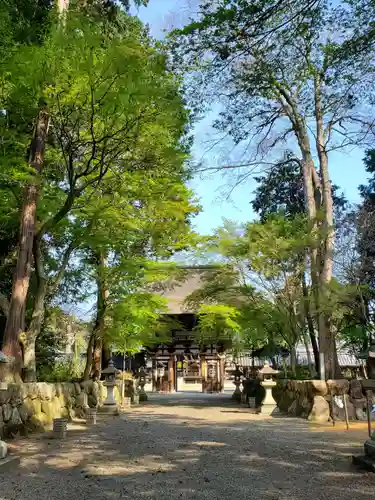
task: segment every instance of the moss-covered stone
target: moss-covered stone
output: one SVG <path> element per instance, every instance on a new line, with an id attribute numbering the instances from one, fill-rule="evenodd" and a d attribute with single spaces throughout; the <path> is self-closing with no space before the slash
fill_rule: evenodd
<path id="1" fill-rule="evenodd" d="M 37 429 L 45 429 L 48 425 L 49 423 L 47 417 L 45 413 L 40 412 L 35 414 L 30 418 L 30 422 L 31 426 L 36 428 Z"/>

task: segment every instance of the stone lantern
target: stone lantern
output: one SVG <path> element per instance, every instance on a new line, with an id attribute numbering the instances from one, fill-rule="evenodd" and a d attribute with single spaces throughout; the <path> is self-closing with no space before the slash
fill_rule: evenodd
<path id="1" fill-rule="evenodd" d="M 263 368 L 259 370 L 259 374 L 263 376 L 263 380 L 261 384 L 265 389 L 266 394 L 264 399 L 262 403 L 260 413 L 263 415 L 271 415 L 277 406 L 272 394 L 272 388 L 276 386 L 276 382 L 271 378 L 275 375 L 279 373 L 279 371 L 274 369 L 270 366 L 268 362 L 266 362 L 263 367 Z"/>
<path id="2" fill-rule="evenodd" d="M 139 379 L 138 383 L 139 389 L 139 402 L 143 402 L 148 400 L 148 397 L 146 393 L 144 388 L 146 383 L 146 378 L 147 374 L 144 367 L 142 366 L 141 366 L 138 373 Z"/>
<path id="3" fill-rule="evenodd" d="M 240 389 L 242 372 L 240 370 L 238 365 L 236 365 L 236 369 L 234 372 L 234 380 L 233 382 L 235 386 L 235 389 L 232 395 L 232 399 L 233 399 L 238 402 L 241 402 L 242 392 L 241 394 L 241 389 Z"/>
<path id="4" fill-rule="evenodd" d="M 102 370 L 102 374 L 104 375 L 105 379 L 103 384 L 107 389 L 107 396 L 100 411 L 104 411 L 106 413 L 119 414 L 119 409 L 117 403 L 114 396 L 114 389 L 116 385 L 116 375 L 118 371 L 115 367 L 112 359 L 111 358 L 106 369 Z"/>

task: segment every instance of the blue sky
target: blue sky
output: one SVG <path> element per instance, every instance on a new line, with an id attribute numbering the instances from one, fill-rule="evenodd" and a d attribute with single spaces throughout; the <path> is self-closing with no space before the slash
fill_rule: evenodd
<path id="1" fill-rule="evenodd" d="M 196 176 L 191 185 L 200 200 L 202 211 L 196 218 L 194 222 L 196 228 L 199 232 L 207 234 L 220 225 L 223 218 L 239 221 L 251 220 L 254 216 L 250 203 L 256 183 L 250 179 L 235 189 L 229 199 L 226 195 L 228 188 L 228 179 L 224 178 L 220 172 L 212 175 Z M 354 202 L 359 202 L 358 185 L 366 181 L 366 174 L 362 161 L 365 152 L 359 149 L 355 149 L 350 152 L 332 154 L 330 158 L 330 173 L 332 181 L 339 186 L 349 201 Z M 145 8 L 140 8 L 138 12 L 139 17 L 150 26 L 151 34 L 158 38 L 163 38 L 163 29 L 168 29 L 173 25 L 187 19 L 189 11 L 187 7 L 189 0 L 149 0 L 149 6 Z M 216 164 L 217 158 L 213 152 L 205 153 L 207 147 L 204 143 L 210 138 L 210 124 L 215 115 L 211 113 L 204 121 L 196 125 L 195 130 L 194 159 L 198 162 L 203 158 L 206 164 Z M 190 5 L 194 4 L 195 0 L 190 0 Z"/>

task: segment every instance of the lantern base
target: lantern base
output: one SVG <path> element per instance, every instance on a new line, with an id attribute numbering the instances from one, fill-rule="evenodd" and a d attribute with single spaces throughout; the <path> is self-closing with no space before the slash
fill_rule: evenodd
<path id="1" fill-rule="evenodd" d="M 148 401 L 148 397 L 146 393 L 147 392 L 139 392 L 139 402 L 144 402 Z"/>
<path id="2" fill-rule="evenodd" d="M 261 384 L 264 388 L 266 393 L 260 409 L 260 414 L 264 415 L 268 415 L 268 416 L 275 412 L 275 410 L 277 407 L 276 401 L 274 399 L 272 393 L 272 388 L 276 386 L 276 382 L 275 382 L 271 380 L 264 380 Z"/>
<path id="3" fill-rule="evenodd" d="M 112 415 L 118 415 L 120 414 L 120 410 L 117 404 L 115 405 L 104 405 L 98 409 L 99 412 L 103 414 Z"/>

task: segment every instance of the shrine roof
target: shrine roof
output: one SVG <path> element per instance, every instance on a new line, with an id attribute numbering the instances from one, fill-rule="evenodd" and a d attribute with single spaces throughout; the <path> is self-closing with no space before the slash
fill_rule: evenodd
<path id="1" fill-rule="evenodd" d="M 185 266 L 180 268 L 183 273 L 182 277 L 177 281 L 173 281 L 162 290 L 158 292 L 160 295 L 168 300 L 168 314 L 192 314 L 195 312 L 193 307 L 185 303 L 187 298 L 192 293 L 203 286 L 202 275 L 208 271 L 216 268 L 216 266 Z"/>

